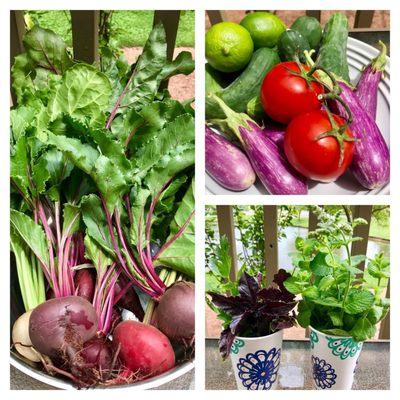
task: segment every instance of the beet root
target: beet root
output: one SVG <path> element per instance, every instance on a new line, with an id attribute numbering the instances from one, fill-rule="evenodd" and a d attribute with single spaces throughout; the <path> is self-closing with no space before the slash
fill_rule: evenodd
<path id="1" fill-rule="evenodd" d="M 171 368 L 175 365 L 175 357 L 173 349 L 169 340 L 164 334 L 154 327 L 137 321 L 128 320 L 120 323 L 115 329 L 113 333 L 113 343 L 116 349 L 119 349 L 119 357 L 122 364 L 130 371 L 141 378 L 146 378 L 163 373 Z"/>
<path id="2" fill-rule="evenodd" d="M 84 364 L 89 368 L 94 368 L 100 371 L 109 371 L 112 366 L 113 356 L 113 352 L 111 347 L 111 343 L 105 339 L 101 338 L 94 338 L 85 343 L 83 347 L 82 351 L 79 352 L 79 355 L 82 359 Z"/>
<path id="3" fill-rule="evenodd" d="M 95 277 L 93 272 L 89 269 L 85 268 L 86 269 L 81 269 L 77 271 L 74 277 L 75 284 L 77 292 L 76 293 L 77 295 L 82 297 L 91 302 L 93 299 L 95 288 Z"/>
<path id="4" fill-rule="evenodd" d="M 195 288 L 193 282 L 179 281 L 167 289 L 163 296 L 161 298 L 155 312 L 155 318 L 154 318 L 156 325 L 170 340 L 177 341 L 190 341 L 193 339 L 195 332 Z"/>
<path id="5" fill-rule="evenodd" d="M 97 314 L 91 303 L 79 296 L 69 296 L 67 297 L 51 299 L 39 305 L 33 310 L 29 320 L 29 335 L 33 345 L 40 353 L 53 357 L 58 357 L 66 353 L 70 355 L 76 350 L 81 349 L 83 344 L 93 338 L 97 332 L 98 322 Z"/>

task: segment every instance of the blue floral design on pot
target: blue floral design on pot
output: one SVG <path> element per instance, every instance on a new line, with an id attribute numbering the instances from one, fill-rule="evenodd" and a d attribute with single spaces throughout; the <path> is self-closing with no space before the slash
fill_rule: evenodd
<path id="1" fill-rule="evenodd" d="M 234 354 L 238 354 L 240 348 L 244 346 L 244 341 L 240 339 L 236 338 L 235 338 L 231 346 L 231 352 Z"/>
<path id="2" fill-rule="evenodd" d="M 238 375 L 241 380 L 244 387 L 248 390 L 269 390 L 276 380 L 280 362 L 281 349 L 272 348 L 267 352 L 264 350 L 260 350 L 254 353 L 247 354 L 245 358 L 240 358 L 237 367 L 239 371 Z"/>
<path id="3" fill-rule="evenodd" d="M 352 338 L 338 338 L 326 337 L 328 343 L 328 347 L 332 350 L 332 354 L 339 357 L 343 360 L 347 359 L 349 357 L 354 357 L 359 351 L 363 343 L 354 341 Z"/>
<path id="4" fill-rule="evenodd" d="M 313 376 L 316 386 L 322 389 L 328 389 L 332 387 L 336 382 L 337 375 L 335 373 L 335 369 L 328 363 L 324 360 L 317 357 L 312 356 L 313 370 Z"/>
<path id="5" fill-rule="evenodd" d="M 310 345 L 311 349 L 314 349 L 315 344 L 319 342 L 319 340 L 318 336 L 316 332 L 312 330 L 310 330 Z"/>

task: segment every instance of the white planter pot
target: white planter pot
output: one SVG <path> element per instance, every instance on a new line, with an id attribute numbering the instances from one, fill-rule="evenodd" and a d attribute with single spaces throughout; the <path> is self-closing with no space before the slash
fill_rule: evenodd
<path id="1" fill-rule="evenodd" d="M 349 390 L 352 388 L 355 370 L 362 347 L 363 342 L 356 342 L 350 337 L 343 337 L 325 334 L 310 327 L 310 341 L 311 351 L 312 373 L 316 389 Z"/>
<path id="2" fill-rule="evenodd" d="M 282 347 L 282 330 L 269 335 L 255 338 L 241 337 L 236 337 L 231 349 L 230 354 L 238 390 L 265 390 L 276 389 L 278 380 L 278 372 L 280 363 Z"/>

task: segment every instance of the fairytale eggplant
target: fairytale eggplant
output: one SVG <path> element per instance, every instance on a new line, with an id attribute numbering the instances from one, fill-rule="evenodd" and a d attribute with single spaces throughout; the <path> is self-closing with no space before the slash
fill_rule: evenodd
<path id="1" fill-rule="evenodd" d="M 206 170 L 217 182 L 227 189 L 235 191 L 242 191 L 248 189 L 254 182 L 256 178 L 254 171 L 246 155 L 235 145 L 221 135 L 217 134 L 207 126 L 205 128 L 205 148 L 206 152 L 205 156 Z"/>
<path id="2" fill-rule="evenodd" d="M 297 173 L 289 164 L 275 143 L 269 139 L 261 127 L 245 114 L 241 113 L 237 113 L 232 110 L 220 99 L 216 96 L 212 95 L 224 111 L 226 119 L 220 120 L 212 120 L 211 122 L 217 125 L 222 129 L 235 135 L 241 143 L 259 179 L 270 194 L 282 195 L 285 194 L 307 194 L 307 186 L 305 178 Z"/>
<path id="3" fill-rule="evenodd" d="M 350 128 L 354 136 L 357 141 L 354 147 L 353 159 L 349 168 L 355 177 L 362 186 L 368 189 L 376 189 L 382 187 L 388 183 L 390 178 L 390 154 L 388 146 L 379 128 L 371 115 L 364 108 L 360 102 L 355 92 L 344 82 L 339 82 L 341 90 L 340 97 L 348 106 L 351 111 L 353 118 Z M 334 106 L 340 115 L 346 115 L 345 111 L 341 103 L 335 101 Z"/>
<path id="4" fill-rule="evenodd" d="M 376 120 L 377 106 L 378 86 L 382 79 L 387 62 L 387 57 L 386 55 L 387 51 L 384 43 L 380 41 L 381 49 L 381 53 L 365 67 L 357 84 L 356 91 L 357 96 L 361 104 L 372 119 Z"/>

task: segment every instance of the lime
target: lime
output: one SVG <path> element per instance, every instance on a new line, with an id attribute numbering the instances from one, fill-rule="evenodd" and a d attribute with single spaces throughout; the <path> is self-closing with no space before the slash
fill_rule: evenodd
<path id="1" fill-rule="evenodd" d="M 286 29 L 285 25 L 281 19 L 272 13 L 259 11 L 251 13 L 244 17 L 240 24 L 248 30 L 253 40 L 255 48 L 266 47 L 274 47 L 277 43 L 280 36 Z"/>
<path id="2" fill-rule="evenodd" d="M 206 34 L 205 45 L 206 58 L 210 65 L 215 69 L 222 72 L 233 72 L 238 71 L 244 68 L 250 60 L 254 49 L 253 41 L 248 31 L 240 25 L 232 22 L 221 22 L 212 26 Z"/>

